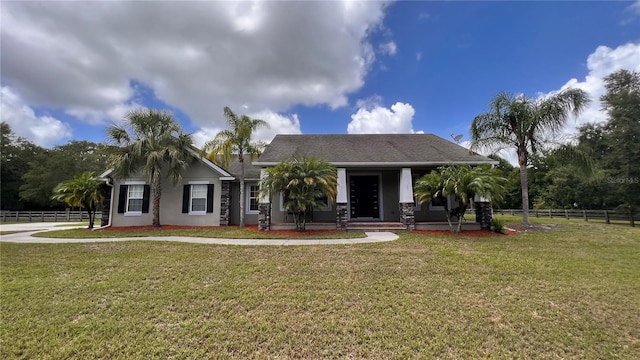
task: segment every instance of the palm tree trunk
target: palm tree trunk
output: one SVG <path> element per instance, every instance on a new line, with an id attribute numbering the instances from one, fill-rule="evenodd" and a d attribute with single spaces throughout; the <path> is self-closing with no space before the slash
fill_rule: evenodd
<path id="1" fill-rule="evenodd" d="M 245 213 L 244 209 L 245 205 L 245 177 L 244 160 L 242 156 L 240 156 L 239 159 L 241 165 L 240 186 L 240 202 L 239 206 L 240 214 L 240 225 L 239 223 L 240 228 L 246 227 L 245 226 Z"/>
<path id="2" fill-rule="evenodd" d="M 462 222 L 464 215 L 466 212 L 466 207 L 464 207 L 460 206 L 460 212 L 458 215 L 458 221 L 457 232 L 462 232 L 461 230 Z"/>
<path id="3" fill-rule="evenodd" d="M 152 227 L 161 227 L 160 220 L 160 209 L 161 187 L 161 181 L 160 177 L 157 177 L 151 180 L 151 191 L 153 199 L 152 208 L 152 212 L 153 218 L 152 223 Z"/>
<path id="4" fill-rule="evenodd" d="M 520 166 L 521 192 L 522 196 L 523 223 L 527 225 L 529 224 L 529 206 L 528 183 L 528 176 L 526 162 L 523 166 L 522 162 Z"/>

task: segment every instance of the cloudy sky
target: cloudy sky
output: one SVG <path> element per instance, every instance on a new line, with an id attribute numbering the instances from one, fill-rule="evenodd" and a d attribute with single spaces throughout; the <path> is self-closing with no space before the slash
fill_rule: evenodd
<path id="1" fill-rule="evenodd" d="M 0 48 L 1 116 L 18 134 L 46 147 L 65 143 L 72 139 L 106 141 L 105 128 L 123 117 L 131 109 L 143 107 L 170 109 L 200 145 L 225 126 L 222 107 L 229 106 L 236 112 L 267 120 L 271 127 L 257 135 L 268 142 L 276 133 L 392 133 L 429 132 L 449 139 L 452 134 L 469 138 L 469 126 L 474 116 L 486 111 L 489 100 L 501 90 L 535 97 L 571 86 L 588 90 L 594 101 L 584 115 L 570 122 L 568 132 L 581 123 L 605 120 L 598 99 L 603 92 L 603 77 L 621 68 L 640 71 L 640 2 L 414 2 L 336 1 L 316 2 L 268 1 L 243 2 L 197 1 L 139 1 L 119 2 L 1 1 Z"/>

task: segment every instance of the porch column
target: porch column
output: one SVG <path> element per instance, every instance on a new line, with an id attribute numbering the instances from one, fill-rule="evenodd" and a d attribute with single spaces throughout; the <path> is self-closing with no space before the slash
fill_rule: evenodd
<path id="1" fill-rule="evenodd" d="M 261 191 L 258 197 L 258 208 L 259 212 L 258 217 L 258 226 L 260 231 L 266 231 L 270 230 L 271 203 L 269 194 L 263 194 Z M 266 169 L 262 168 L 260 172 L 260 178 L 262 179 L 266 177 Z"/>
<path id="2" fill-rule="evenodd" d="M 346 230 L 348 227 L 347 204 L 348 203 L 347 196 L 347 183 L 346 168 L 337 168 L 337 185 L 336 208 L 336 228 L 339 229 Z"/>
<path id="3" fill-rule="evenodd" d="M 491 230 L 492 217 L 492 213 L 491 200 L 490 196 L 484 196 L 475 195 L 474 199 L 476 214 L 476 222 L 480 224 L 482 230 Z"/>
<path id="4" fill-rule="evenodd" d="M 220 226 L 228 226 L 230 222 L 231 202 L 231 181 L 223 180 L 221 183 L 221 196 L 220 219 Z"/>
<path id="5" fill-rule="evenodd" d="M 411 168 L 402 168 L 401 172 L 399 189 L 400 207 L 400 220 L 405 226 L 407 230 L 415 230 L 414 198 L 413 189 L 413 183 L 412 179 Z"/>

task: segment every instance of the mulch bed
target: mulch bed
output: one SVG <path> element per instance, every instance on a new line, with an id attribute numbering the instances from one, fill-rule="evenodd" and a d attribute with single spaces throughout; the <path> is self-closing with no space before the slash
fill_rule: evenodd
<path id="1" fill-rule="evenodd" d="M 489 237 L 510 235 L 514 235 L 527 230 L 533 229 L 531 228 L 520 230 L 516 224 L 508 224 L 512 231 L 507 231 L 507 235 L 484 230 L 469 230 L 458 233 L 454 233 L 447 230 L 414 230 L 410 233 L 433 235 L 477 237 Z M 154 231 L 174 230 L 179 229 L 195 229 L 199 230 L 216 229 L 220 229 L 220 227 L 212 226 L 194 226 L 172 225 L 163 225 L 159 228 L 155 228 L 151 226 L 139 226 L 111 227 L 103 229 L 102 231 L 127 232 L 133 231 L 137 232 Z M 313 237 L 317 235 L 335 234 L 345 232 L 345 230 L 339 230 L 307 230 L 303 232 L 292 230 L 269 230 L 268 233 L 274 235 L 297 237 Z M 257 225 L 249 225 L 244 228 L 254 232 L 259 232 Z M 239 229 L 239 226 L 228 226 L 224 228 L 232 228 Z M 85 230 L 90 231 L 90 229 Z"/>

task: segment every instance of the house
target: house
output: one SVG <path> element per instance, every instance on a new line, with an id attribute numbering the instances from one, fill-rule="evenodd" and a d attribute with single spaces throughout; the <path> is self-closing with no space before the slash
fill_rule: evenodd
<path id="1" fill-rule="evenodd" d="M 308 228 L 331 228 L 346 229 L 378 224 L 386 224 L 408 229 L 441 227 L 446 219 L 442 204 L 434 200 L 423 205 L 416 202 L 413 193 L 413 183 L 421 176 L 441 166 L 451 164 L 465 164 L 476 165 L 496 162 L 433 134 L 375 134 L 343 135 L 277 135 L 257 160 L 245 164 L 245 220 L 247 224 L 258 224 L 262 230 L 293 228 L 293 220 L 283 207 L 283 194 L 273 194 L 269 197 L 260 197 L 258 183 L 265 169 L 289 158 L 294 154 L 313 156 L 332 163 L 338 169 L 338 189 L 335 203 L 329 202 L 324 207 L 315 209 L 310 213 Z M 183 174 L 183 182 L 174 187 L 165 182 L 161 200 L 161 224 L 216 226 L 239 223 L 239 182 L 240 164 L 236 161 L 225 169 L 202 157 Z M 150 224 L 147 178 L 143 175 L 125 179 L 111 179 L 108 172 L 102 175 L 110 179 L 112 188 L 107 221 L 112 226 L 125 226 Z M 485 201 L 476 204 L 477 219 L 487 218 L 482 213 L 491 210 Z M 465 225 L 469 228 L 481 228 L 479 223 L 468 219 Z M 454 199 L 448 198 L 449 209 Z"/>

